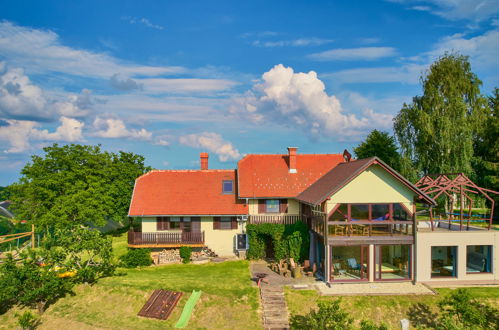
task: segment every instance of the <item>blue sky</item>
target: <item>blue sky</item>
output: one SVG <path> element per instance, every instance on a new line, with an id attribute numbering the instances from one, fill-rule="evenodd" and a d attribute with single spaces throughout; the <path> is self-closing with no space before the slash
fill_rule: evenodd
<path id="1" fill-rule="evenodd" d="M 144 155 L 148 165 L 161 169 L 199 168 L 199 151 L 210 152 L 210 168 L 234 168 L 237 161 L 246 153 L 285 153 L 288 146 L 298 146 L 301 153 L 337 153 L 354 147 L 374 128 L 391 131 L 392 119 L 404 102 L 421 93 L 419 78 L 429 64 L 446 51 L 457 51 L 470 57 L 472 69 L 483 81 L 483 92 L 488 93 L 499 84 L 499 0 L 429 0 L 425 1 L 394 0 L 390 1 L 117 1 L 1 1 L 0 7 L 0 186 L 17 181 L 20 171 L 33 154 L 40 154 L 43 147 L 55 143 L 101 144 L 104 150 L 126 150 Z"/>

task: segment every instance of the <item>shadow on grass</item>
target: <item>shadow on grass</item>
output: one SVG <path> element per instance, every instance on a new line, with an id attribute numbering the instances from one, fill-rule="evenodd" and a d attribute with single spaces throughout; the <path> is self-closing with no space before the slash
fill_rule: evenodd
<path id="1" fill-rule="evenodd" d="M 424 327 L 435 328 L 436 324 L 435 322 L 439 314 L 432 312 L 432 311 L 429 305 L 421 303 L 417 303 L 412 305 L 409 309 L 407 314 L 410 321 L 413 326 L 418 327 Z"/>

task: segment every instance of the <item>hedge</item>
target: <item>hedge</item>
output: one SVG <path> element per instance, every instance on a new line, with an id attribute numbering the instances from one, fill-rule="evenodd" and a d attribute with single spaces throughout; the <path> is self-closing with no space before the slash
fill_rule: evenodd
<path id="1" fill-rule="evenodd" d="M 302 261 L 308 259 L 309 249 L 309 231 L 307 225 L 300 221 L 295 222 L 297 223 L 289 225 L 264 223 L 266 224 L 247 224 L 246 231 L 248 236 L 249 246 L 247 254 L 247 259 L 262 259 L 265 255 L 265 245 L 266 240 L 271 239 L 274 247 L 274 255 L 277 260 L 288 258 L 293 258 L 298 261 Z"/>

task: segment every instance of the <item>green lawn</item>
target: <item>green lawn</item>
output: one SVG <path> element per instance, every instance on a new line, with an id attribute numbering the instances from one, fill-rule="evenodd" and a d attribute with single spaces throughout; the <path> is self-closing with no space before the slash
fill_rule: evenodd
<path id="1" fill-rule="evenodd" d="M 118 269 L 118 276 L 101 279 L 95 286 L 80 285 L 75 288 L 73 296 L 67 296 L 48 308 L 43 315 L 40 329 L 68 328 L 89 329 L 103 328 L 112 329 L 159 329 L 172 328 L 180 316 L 183 307 L 193 289 L 202 290 L 203 294 L 195 308 L 188 329 L 261 329 L 261 321 L 257 311 L 259 305 L 257 288 L 251 285 L 248 261 L 233 261 L 216 264 L 212 263 L 203 265 L 177 265 L 155 266 L 138 269 Z M 184 292 L 184 295 L 168 320 L 163 321 L 138 317 L 137 314 L 155 288 Z M 17 324 L 15 317 L 16 308 L 0 316 L 0 328 L 15 328 Z M 126 251 L 126 240 L 122 237 L 113 237 L 113 245 L 116 249 L 115 253 L 119 255 Z"/>
<path id="2" fill-rule="evenodd" d="M 342 306 L 346 311 L 350 311 L 351 315 L 357 324 L 363 319 L 369 319 L 378 323 L 384 322 L 392 329 L 400 329 L 400 319 L 407 318 L 412 305 L 419 303 L 428 304 L 436 311 L 436 302 L 441 299 L 443 295 L 447 294 L 453 289 L 435 289 L 440 295 L 422 295 L 400 296 L 348 296 L 342 297 Z M 307 314 L 311 308 L 315 308 L 318 301 L 322 301 L 334 299 L 338 297 L 322 297 L 315 291 L 298 291 L 286 288 L 285 293 L 289 311 L 291 315 L 297 314 L 302 315 Z M 499 302 L 499 287 L 478 287 L 476 288 L 469 288 L 474 297 L 485 300 L 496 307 Z"/>

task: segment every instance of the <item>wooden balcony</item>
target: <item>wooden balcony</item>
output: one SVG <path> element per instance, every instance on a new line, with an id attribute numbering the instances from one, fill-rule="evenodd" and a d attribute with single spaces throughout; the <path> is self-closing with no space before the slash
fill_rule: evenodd
<path id="1" fill-rule="evenodd" d="M 128 231 L 128 246 L 131 247 L 156 248 L 162 248 L 186 246 L 197 247 L 204 247 L 204 231 L 200 232 L 184 232 L 180 231 L 162 232 L 138 232 Z"/>
<path id="2" fill-rule="evenodd" d="M 250 215 L 248 221 L 252 224 L 262 224 L 266 223 L 279 224 L 293 224 L 297 222 L 301 217 L 298 215 L 272 215 L 267 214 L 263 215 Z"/>

